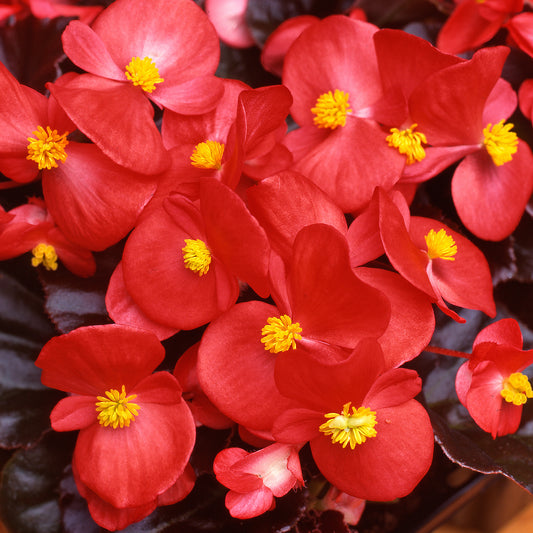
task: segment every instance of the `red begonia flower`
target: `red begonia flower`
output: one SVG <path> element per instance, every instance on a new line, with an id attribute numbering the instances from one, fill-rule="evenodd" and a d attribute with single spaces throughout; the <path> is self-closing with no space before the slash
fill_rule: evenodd
<path id="1" fill-rule="evenodd" d="M 506 237 L 516 228 L 533 189 L 533 155 L 525 142 L 519 139 L 511 129 L 514 125 L 505 122 L 516 106 L 516 96 L 508 83 L 498 80 L 509 50 L 504 47 L 493 47 L 479 50 L 471 60 L 442 69 L 426 79 L 412 93 L 409 102 L 410 114 L 431 147 L 426 150 L 426 157 L 422 162 L 408 166 L 403 175 L 423 171 L 429 165 L 440 168 L 466 156 L 456 169 L 452 182 L 452 197 L 459 216 L 467 228 L 478 237 L 488 240 L 500 240 Z"/>
<path id="2" fill-rule="evenodd" d="M 456 377 L 456 390 L 460 401 L 465 406 L 476 423 L 494 438 L 516 432 L 519 427 L 523 406 L 533 394 L 529 381 L 522 371 L 533 363 L 533 350 L 523 350 L 520 327 L 514 319 L 502 319 L 484 328 L 476 337 L 468 362 L 461 366 Z"/>
<path id="3" fill-rule="evenodd" d="M 241 425 L 254 430 L 269 430 L 276 416 L 287 408 L 288 402 L 277 391 L 273 377 L 274 368 L 280 352 L 287 351 L 289 358 L 294 351 L 305 351 L 308 358 L 315 357 L 330 361 L 341 358 L 362 339 L 370 335 L 377 337 L 383 334 L 389 322 L 390 303 L 382 292 L 361 281 L 349 266 L 346 239 L 334 228 L 324 224 L 314 224 L 301 230 L 294 242 L 294 251 L 284 280 L 286 300 L 277 301 L 277 307 L 263 302 L 251 302 L 239 303 L 211 323 L 205 331 L 199 348 L 197 368 L 200 384 L 212 402 L 225 414 Z"/>
<path id="4" fill-rule="evenodd" d="M 250 453 L 240 448 L 227 448 L 218 453 L 213 464 L 213 469 L 218 481 L 231 490 L 226 495 L 225 503 L 232 517 L 246 519 L 256 517 L 275 507 L 275 497 L 282 497 L 292 489 L 303 485 L 303 478 L 298 453 L 298 446 L 275 443 L 255 452 Z"/>
<path id="5" fill-rule="evenodd" d="M 1 209 L 0 230 L 0 260 L 11 259 L 32 250 L 32 265 L 37 267 L 41 265 L 48 270 L 57 270 L 59 259 L 68 270 L 81 277 L 88 277 L 93 275 L 96 269 L 95 261 L 90 251 L 68 240 L 54 222 L 43 201 L 36 199 L 30 199 L 29 203 L 15 208 L 6 213 Z"/>
<path id="6" fill-rule="evenodd" d="M 414 371 L 405 369 L 386 370 L 381 349 L 375 340 L 367 339 L 360 342 L 349 358 L 336 364 L 327 365 L 307 358 L 301 353 L 283 354 L 276 366 L 276 383 L 283 394 L 297 402 L 298 406 L 283 413 L 274 423 L 273 436 L 280 442 L 302 444 L 309 441 L 314 460 L 322 473 L 331 483 L 347 494 L 367 500 L 386 501 L 409 494 L 426 473 L 432 463 L 433 445 L 433 430 L 425 408 L 412 398 L 421 391 L 421 380 Z"/>
<path id="7" fill-rule="evenodd" d="M 354 212 L 364 208 L 377 185 L 389 190 L 398 181 L 404 165 L 404 158 L 385 142 L 386 134 L 375 121 L 376 104 L 382 101 L 383 93 L 372 38 L 378 28 L 367 23 L 337 15 L 312 24 L 298 37 L 287 53 L 283 70 L 283 84 L 289 88 L 294 98 L 291 114 L 300 127 L 288 134 L 286 143 L 296 159 L 294 168 L 312 180 L 332 198 L 344 212 Z"/>
<path id="8" fill-rule="evenodd" d="M 121 240 L 132 228 L 143 207 L 155 190 L 154 179 L 120 167 L 105 155 L 93 144 L 75 142 L 67 138 L 76 128 L 52 96 L 48 98 L 30 88 L 19 84 L 4 66 L 0 64 L 0 87 L 3 97 L 0 107 L 0 170 L 10 179 L 22 183 L 34 180 L 41 172 L 44 200 L 56 224 L 70 241 L 90 250 L 102 250 Z"/>
<path id="9" fill-rule="evenodd" d="M 143 508 L 148 515 L 154 502 L 175 484 L 187 465 L 195 440 L 195 424 L 190 410 L 181 397 L 182 390 L 176 379 L 167 372 L 152 373 L 164 358 L 164 348 L 151 332 L 117 325 L 83 327 L 53 339 L 44 346 L 36 362 L 42 373 L 42 384 L 71 394 L 56 405 L 51 414 L 52 427 L 57 431 L 80 430 L 74 452 L 73 460 L 82 493 L 85 487 L 107 504 L 118 509 Z"/>
<path id="10" fill-rule="evenodd" d="M 513 14 L 521 11 L 523 7 L 523 0 L 463 0 L 455 2 L 458 4 L 440 31 L 437 41 L 437 47 L 450 54 L 458 54 L 478 47 L 491 39 L 504 24 L 507 19 Z"/>
<path id="11" fill-rule="evenodd" d="M 79 76 L 65 85 L 49 84 L 49 88 L 78 127 L 109 156 L 119 164 L 146 174 L 160 173 L 168 166 L 169 161 L 154 123 L 151 100 L 157 105 L 184 114 L 200 114 L 213 108 L 222 94 L 222 82 L 213 75 L 218 64 L 219 45 L 216 33 L 203 11 L 191 0 L 118 0 L 103 11 L 91 27 L 73 20 L 62 34 L 64 51 L 76 65 L 90 73 Z"/>
<path id="12" fill-rule="evenodd" d="M 205 324 L 236 303 L 239 292 L 238 279 L 246 282 L 259 294 L 265 297 L 269 294 L 267 273 L 270 250 L 266 234 L 235 192 L 213 178 L 205 178 L 199 183 L 200 207 L 181 195 L 170 196 L 161 208 L 142 220 L 129 237 L 125 247 L 122 265 L 126 288 L 139 308 L 152 320 L 165 326 L 181 329 L 193 329 Z"/>
<path id="13" fill-rule="evenodd" d="M 204 176 L 213 176 L 234 190 L 237 186 L 242 173 L 257 180 L 289 166 L 292 161 L 292 157 L 288 149 L 281 144 L 286 130 L 285 120 L 289 111 L 292 99 L 288 90 L 282 86 L 274 86 L 252 89 L 241 82 L 233 80 L 224 80 L 225 93 L 214 110 L 199 116 L 185 116 L 166 110 L 163 115 L 162 135 L 165 146 L 170 149 L 173 162 L 172 172 L 168 172 L 168 179 L 159 184 L 155 199 L 163 197 L 176 187 L 177 182 L 194 182 Z"/>
<path id="14" fill-rule="evenodd" d="M 384 253 L 379 233 L 377 197 L 370 202 L 375 212 L 372 223 L 365 224 L 366 228 L 358 232 L 350 231 L 353 225 L 362 215 L 356 218 L 346 234 L 346 222 L 342 211 L 312 182 L 298 173 L 288 171 L 266 179 L 246 191 L 250 209 L 265 229 L 273 249 L 288 265 L 291 261 L 294 241 L 299 231 L 305 226 L 317 223 L 328 224 L 347 236 L 352 266 L 354 257 L 361 258 L 360 247 L 365 247 L 368 255 L 369 248 L 375 248 L 362 241 L 366 237 L 370 241 L 379 243 L 378 253 L 369 256 L 366 262 L 376 258 Z M 430 298 L 391 272 L 368 268 L 355 270 L 356 275 L 370 285 L 387 294 L 391 302 L 391 319 L 386 331 L 379 339 L 386 354 L 387 363 L 391 366 L 397 366 L 417 356 L 422 350 L 431 337 L 434 329 L 434 318 Z M 408 207 L 400 194 L 406 211 L 409 219 Z"/>
<path id="15" fill-rule="evenodd" d="M 492 292 L 492 281 L 487 261 L 480 250 L 467 239 L 438 221 L 421 217 L 411 217 L 408 231 L 401 213 L 384 192 L 380 192 L 380 229 L 382 240 L 386 253 L 396 270 L 406 279 L 421 291 L 429 295 L 441 310 L 456 320 L 465 321 L 445 305 L 444 300 L 452 304 L 471 309 L 478 309 L 490 316 L 495 316 L 495 305 Z"/>

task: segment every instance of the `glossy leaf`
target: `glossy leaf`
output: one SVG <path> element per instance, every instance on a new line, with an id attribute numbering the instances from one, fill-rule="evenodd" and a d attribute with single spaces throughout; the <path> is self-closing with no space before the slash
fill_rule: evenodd
<path id="1" fill-rule="evenodd" d="M 43 302 L 12 277 L 4 273 L 0 273 L 0 448 L 13 448 L 32 445 L 39 439 L 44 431 L 50 427 L 49 414 L 54 404 L 61 398 L 61 394 L 42 385 L 40 379 L 40 370 L 33 364 L 42 346 L 55 332 L 42 310 Z"/>
<path id="2" fill-rule="evenodd" d="M 116 245 L 101 253 L 95 254 L 97 265 L 97 270 L 95 275 L 89 278 L 80 278 L 63 269 L 59 271 L 42 271 L 41 276 L 47 297 L 46 302 L 46 311 L 61 333 L 66 333 L 83 326 L 103 324 L 111 322 L 105 306 L 105 295 L 110 276 L 119 260 L 121 252 L 121 245 Z"/>
<path id="3" fill-rule="evenodd" d="M 3 521 L 10 532 L 15 533 L 59 533 L 61 521 L 59 506 L 57 500 L 57 490 L 63 469 L 69 461 L 73 444 L 73 434 L 48 433 L 36 447 L 17 451 L 6 464 L 2 473 L 2 483 L 0 489 L 0 509 Z"/>

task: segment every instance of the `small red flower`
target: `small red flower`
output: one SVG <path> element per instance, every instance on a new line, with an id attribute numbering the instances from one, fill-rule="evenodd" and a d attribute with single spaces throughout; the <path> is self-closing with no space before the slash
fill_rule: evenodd
<path id="1" fill-rule="evenodd" d="M 218 481 L 230 489 L 226 496 L 225 503 L 232 517 L 242 519 L 254 518 L 275 507 L 275 497 L 282 497 L 292 489 L 303 485 L 303 480 L 297 446 L 275 443 L 251 454 L 240 448 L 227 448 L 218 453 L 214 461 L 213 469 Z"/>
<path id="2" fill-rule="evenodd" d="M 73 464 L 81 495 L 88 494 L 89 502 L 94 502 L 93 494 L 106 505 L 126 513 L 131 509 L 142 508 L 144 517 L 153 510 L 155 503 L 174 486 L 186 468 L 195 440 L 195 424 L 189 408 L 181 396 L 182 389 L 176 379 L 167 372 L 152 373 L 164 358 L 164 348 L 151 332 L 116 325 L 84 327 L 54 338 L 43 347 L 36 364 L 42 371 L 42 384 L 71 393 L 56 405 L 51 414 L 52 427 L 57 431 L 80 430 L 74 451 Z M 142 518 L 136 511 L 131 521 Z"/>
<path id="3" fill-rule="evenodd" d="M 145 174 L 154 174 L 164 171 L 170 162 L 153 119 L 152 103 L 185 114 L 200 114 L 214 108 L 223 91 L 222 82 L 213 75 L 218 64 L 219 44 L 217 36 L 205 13 L 192 0 L 118 0 L 103 11 L 91 27 L 73 20 L 63 33 L 62 39 L 65 52 L 74 63 L 89 73 L 75 77 L 66 85 L 48 84 L 48 87 L 78 127 L 110 157 L 119 164 Z"/>
<path id="4" fill-rule="evenodd" d="M 82 277 L 88 277 L 94 274 L 96 266 L 93 256 L 89 250 L 69 241 L 55 223 L 42 200 L 32 198 L 27 204 L 14 208 L 6 213 L 0 209 L 1 216 L 0 221 L 0 260 L 10 259 L 31 251 L 32 255 L 31 264 L 36 267 L 42 266 L 48 270 L 57 270 L 59 260 L 66 268 L 75 274 Z"/>
<path id="5" fill-rule="evenodd" d="M 533 363 L 533 350 L 523 350 L 521 328 L 514 319 L 502 319 L 483 329 L 476 337 L 468 362 L 461 366 L 456 377 L 456 390 L 460 401 L 465 406 L 476 423 L 485 431 L 490 432 L 493 438 L 516 432 L 520 423 L 523 406 L 533 395 L 532 388 L 526 375 L 521 372 Z"/>

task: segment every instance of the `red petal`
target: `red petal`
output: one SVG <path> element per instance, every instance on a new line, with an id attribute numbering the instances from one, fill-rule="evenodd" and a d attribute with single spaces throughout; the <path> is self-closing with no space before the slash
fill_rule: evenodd
<path id="1" fill-rule="evenodd" d="M 156 174 L 165 170 L 171 162 L 163 145 L 160 134 L 153 120 L 154 112 L 152 106 L 141 90 L 128 83 L 123 83 L 98 77 L 91 74 L 82 74 L 65 84 L 47 84 L 47 87 L 79 129 L 89 137 L 103 152 L 120 165 L 143 174 Z M 123 119 L 127 116 L 128 120 Z"/>
<path id="2" fill-rule="evenodd" d="M 351 106 L 354 111 L 369 107 L 381 96 L 381 85 L 372 38 L 377 29 L 374 25 L 337 15 L 333 15 L 308 27 L 293 44 L 286 55 L 283 71 L 283 84 L 288 87 L 295 99 L 290 113 L 299 125 L 313 125 L 313 115 L 311 111 L 320 95 L 338 89 L 349 93 Z M 353 61 L 354 56 L 358 58 L 357 63 Z"/>
<path id="3" fill-rule="evenodd" d="M 348 117 L 346 127 L 340 127 L 333 131 L 319 144 L 310 148 L 307 154 L 301 160 L 297 160 L 293 168 L 308 177 L 336 202 L 344 212 L 355 212 L 364 208 L 370 201 L 375 188 L 379 186 L 389 190 L 398 180 L 404 167 L 405 159 L 398 151 L 388 146 L 385 140 L 386 134 L 374 121 L 356 117 Z M 358 157 L 353 157 L 353 146 L 358 148 Z M 292 135 L 298 136 L 300 130 L 296 130 Z"/>
<path id="4" fill-rule="evenodd" d="M 187 80 L 180 83 L 172 84 L 166 80 L 148 97 L 157 104 L 172 111 L 186 115 L 197 115 L 205 113 L 211 110 L 216 106 L 223 94 L 224 90 L 222 80 L 211 75 L 206 75 Z"/>
<path id="5" fill-rule="evenodd" d="M 131 390 L 135 385 L 154 370 L 164 358 L 164 348 L 152 333 L 145 331 L 118 325 L 105 325 L 83 327 L 61 336 L 52 338 L 43 348 L 36 362 L 37 366 L 43 370 L 41 380 L 46 386 L 81 395 L 97 396 L 112 388 L 116 389 L 124 385 L 127 391 Z"/>
<path id="6" fill-rule="evenodd" d="M 295 239 L 293 257 L 289 270 L 288 283 L 293 319 L 301 323 L 303 336 L 350 348 L 355 346 L 360 339 L 366 337 L 379 337 L 384 331 L 390 319 L 390 304 L 384 294 L 361 281 L 353 272 L 349 264 L 348 249 L 345 237 L 334 228 L 324 224 L 313 224 L 302 229 Z"/>
<path id="7" fill-rule="evenodd" d="M 237 300 L 238 290 L 236 279 L 230 274 L 216 256 L 212 256 L 212 261 L 208 272 L 202 276 L 185 267 L 182 250 L 185 245 L 185 239 L 201 239 L 208 245 L 199 211 L 192 203 L 181 197 L 176 197 L 170 205 L 171 215 L 164 209 L 155 210 L 137 226 L 128 239 L 123 256 L 123 271 L 126 287 L 135 302 L 150 319 L 168 327 L 179 329 L 193 329 L 207 323 L 232 305 Z"/>
<path id="8" fill-rule="evenodd" d="M 97 422 L 96 399 L 94 396 L 83 396 L 73 395 L 65 398 L 58 402 L 52 411 L 50 416 L 52 427 L 55 431 L 68 431 L 79 430 Z"/>
<path id="9" fill-rule="evenodd" d="M 225 503 L 230 513 L 234 518 L 245 519 L 256 517 L 273 508 L 275 504 L 273 494 L 268 488 L 264 487 L 255 491 L 242 494 L 232 491 L 228 492 L 226 496 Z"/>
<path id="10" fill-rule="evenodd" d="M 511 234 L 518 224 L 533 190 L 533 175 L 530 171 L 533 165 L 533 156 L 525 141 L 519 140 L 518 149 L 512 160 L 500 166 L 496 166 L 489 155 L 484 150 L 469 156 L 456 169 L 452 182 L 452 194 L 455 206 L 462 221 L 469 230 L 477 236 L 486 240 L 499 241 Z"/>
<path id="11" fill-rule="evenodd" d="M 253 301 L 238 304 L 209 325 L 204 334 L 199 348 L 197 365 L 198 379 L 203 389 L 212 402 L 227 416 L 236 422 L 252 429 L 269 430 L 276 417 L 288 407 L 291 403 L 279 393 L 274 381 L 274 367 L 277 356 L 267 351 L 260 341 L 262 328 L 266 325 L 269 317 L 278 317 L 280 313 L 277 308 L 266 303 Z"/>
<path id="12" fill-rule="evenodd" d="M 496 312 L 493 296 L 492 281 L 489 266 L 482 252 L 466 238 L 439 222 L 421 217 L 411 217 L 410 232 L 414 245 L 422 249 L 427 249 L 424 237 L 432 228 L 436 231 L 442 229 L 453 238 L 457 246 L 457 251 L 454 262 L 438 258 L 432 260 L 428 272 L 437 293 L 441 295 L 443 299 L 454 305 L 470 309 L 478 309 L 490 316 L 494 316 Z"/>
<path id="13" fill-rule="evenodd" d="M 62 35 L 63 48 L 66 54 L 73 63 L 82 69 L 92 74 L 119 81 L 127 81 L 125 74 L 124 65 L 117 66 L 106 48 L 105 44 L 98 35 L 86 24 L 75 20 L 70 22 Z"/>
<path id="14" fill-rule="evenodd" d="M 489 325 L 479 332 L 474 341 L 473 345 L 474 351 L 478 344 L 482 343 L 491 342 L 498 344 L 504 344 L 522 350 L 523 340 L 520 325 L 514 319 L 509 318 L 507 319 L 502 319 Z"/>
<path id="15" fill-rule="evenodd" d="M 264 230 L 250 213 L 241 198 L 228 187 L 214 179 L 205 178 L 200 183 L 200 204 L 207 240 L 215 256 L 223 263 L 226 268 L 240 279 L 250 285 L 260 296 L 265 297 L 269 296 L 268 270 L 270 251 L 269 242 Z"/>
<path id="16" fill-rule="evenodd" d="M 431 465 L 433 452 L 433 432 L 429 418 L 423 407 L 416 400 L 411 400 L 399 406 L 379 410 L 377 414 L 376 437 L 368 439 L 353 450 L 348 446 L 344 448 L 337 443 L 333 443 L 330 437 L 322 434 L 311 442 L 311 449 L 316 463 L 322 473 L 329 481 L 341 490 L 355 497 L 375 501 L 388 501 L 408 495 L 423 477 Z"/>
<path id="17" fill-rule="evenodd" d="M 403 96 L 407 100 L 414 89 L 428 76 L 437 71 L 462 61 L 459 57 L 442 53 L 426 40 L 401 30 L 383 29 L 373 34 L 378 64 L 384 91 L 391 91 L 400 92 Z"/>
<path id="18" fill-rule="evenodd" d="M 301 15 L 286 20 L 279 25 L 269 36 L 264 44 L 261 53 L 261 62 L 264 68 L 280 78 L 282 74 L 283 66 L 285 56 L 290 47 L 305 29 L 321 19 L 313 15 Z"/>
<path id="19" fill-rule="evenodd" d="M 501 73 L 504 62 L 509 52 L 508 47 L 490 47 L 478 51 L 471 60 L 440 70 L 430 76 L 413 91 L 409 100 L 409 104 L 412 120 L 418 124 L 418 130 L 426 135 L 428 143 L 437 146 L 475 145 L 481 143 L 483 139 L 482 130 L 485 125 L 482 121 L 483 108 Z"/>
<path id="20" fill-rule="evenodd" d="M 81 481 L 105 501 L 116 507 L 135 507 L 147 504 L 174 484 L 187 465 L 195 441 L 195 428 L 193 419 L 189 409 L 185 402 L 167 405 L 144 403 L 140 405 L 139 414 L 128 427 L 114 429 L 96 424 L 80 432 L 74 453 L 74 457 Z"/>
<path id="21" fill-rule="evenodd" d="M 187 0 L 151 0 L 148 10 L 145 0 L 119 0 L 108 7 L 95 22 L 92 27 L 101 38 L 117 65 L 125 67 L 135 55 L 141 58 L 149 57 L 154 61 L 162 78 L 180 83 L 201 76 L 214 73 L 217 67 L 220 53 L 218 38 L 205 13 L 194 3 Z"/>
<path id="22" fill-rule="evenodd" d="M 387 367 L 396 367 L 418 356 L 429 343 L 435 328 L 435 318 L 430 298 L 395 273 L 384 270 L 372 268 L 358 268 L 356 271 L 361 280 L 378 289 L 386 294 L 391 304 L 391 318 L 385 333 L 378 339 L 383 351 Z"/>
<path id="23" fill-rule="evenodd" d="M 74 478 L 80 495 L 87 500 L 89 511 L 93 520 L 100 526 L 111 531 L 121 530 L 129 525 L 142 519 L 147 516 L 155 509 L 157 504 L 156 500 L 139 507 L 118 509 L 105 501 L 83 484 L 79 478 L 75 462 L 72 463 Z"/>
<path id="24" fill-rule="evenodd" d="M 91 250 L 101 251 L 118 242 L 132 229 L 141 211 L 155 190 L 155 181 L 119 166 L 106 156 L 94 145 L 70 142 L 67 148 L 67 159 L 56 168 L 43 172 L 43 191 L 48 208 L 55 221 L 68 239 L 77 244 Z"/>
<path id="25" fill-rule="evenodd" d="M 450 54 L 458 54 L 478 47 L 486 42 L 493 37 L 501 26 L 507 15 L 505 12 L 500 17 L 493 20 L 489 20 L 483 16 L 480 6 L 480 2 L 476 0 L 466 0 L 458 4 L 439 33 L 437 44 L 438 48 Z"/>
<path id="26" fill-rule="evenodd" d="M 146 316 L 136 304 L 126 289 L 124 282 L 122 268 L 122 263 L 120 262 L 115 269 L 110 279 L 105 299 L 106 307 L 111 319 L 118 324 L 128 325 L 151 331 L 156 335 L 159 340 L 167 339 L 179 331 L 177 328 L 166 327 L 151 320 Z"/>
<path id="27" fill-rule="evenodd" d="M 490 432 L 493 438 L 515 432 L 519 427 L 522 411 L 522 406 L 516 406 L 504 400 L 500 393 L 502 388 L 504 377 L 494 363 L 488 361 L 480 364 L 473 370 L 471 383 L 466 398 L 466 406 L 474 421 L 485 431 Z"/>
<path id="28" fill-rule="evenodd" d="M 246 48 L 256 44 L 246 22 L 246 11 L 248 0 L 227 0 L 223 1 L 217 0 L 206 0 L 205 7 L 206 12 L 210 20 L 214 25 L 221 40 L 230 46 L 237 48 Z"/>
<path id="29" fill-rule="evenodd" d="M 346 221 L 344 215 L 338 206 L 331 201 L 327 195 L 312 182 L 300 174 L 290 171 L 286 171 L 262 180 L 258 185 L 251 187 L 247 190 L 247 197 L 249 208 L 267 232 L 270 241 L 275 251 L 288 261 L 292 255 L 294 240 L 300 229 L 310 224 L 319 223 L 329 224 L 344 234 L 346 233 Z"/>

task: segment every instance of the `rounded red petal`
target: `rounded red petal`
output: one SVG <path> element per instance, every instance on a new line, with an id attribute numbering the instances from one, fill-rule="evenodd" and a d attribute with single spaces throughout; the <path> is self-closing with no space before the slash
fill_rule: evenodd
<path id="1" fill-rule="evenodd" d="M 384 408 L 377 411 L 376 437 L 368 439 L 353 450 L 348 446 L 344 448 L 337 443 L 333 443 L 330 437 L 322 434 L 311 442 L 311 449 L 316 463 L 323 475 L 335 486 L 346 493 L 359 498 L 375 501 L 388 501 L 405 496 L 411 492 L 427 472 L 432 462 L 434 437 L 432 427 L 426 411 L 417 401 L 411 400 L 404 404 L 390 408 Z"/>
<path id="2" fill-rule="evenodd" d="M 277 356 L 266 350 L 261 342 L 261 330 L 267 323 L 268 317 L 279 317 L 280 313 L 276 307 L 262 302 L 254 302 L 239 303 L 210 324 L 204 333 L 198 352 L 197 372 L 199 381 L 205 393 L 218 409 L 237 423 L 252 429 L 270 429 L 276 417 L 290 405 L 289 400 L 281 396 L 274 381 L 274 368 Z"/>
<path id="3" fill-rule="evenodd" d="M 75 447 L 74 457 L 81 481 L 101 498 L 115 507 L 122 508 L 142 506 L 153 501 L 162 493 L 172 486 L 185 469 L 194 445 L 195 437 L 195 427 L 193 418 L 186 403 L 166 404 L 143 403 L 139 395 L 139 413 L 128 427 L 114 429 L 95 424 L 81 431 Z"/>
<path id="4" fill-rule="evenodd" d="M 80 395 L 97 396 L 112 388 L 119 389 L 124 385 L 127 392 L 154 370 L 164 358 L 164 348 L 154 335 L 147 331 L 119 325 L 85 326 L 61 336 L 52 338 L 43 348 L 35 364 L 42 369 L 41 380 L 46 386 Z"/>

